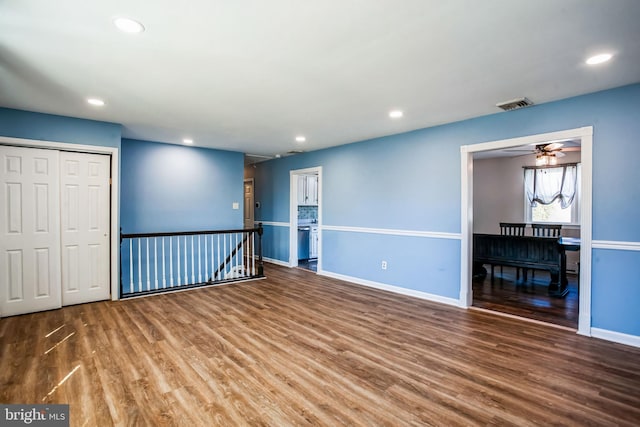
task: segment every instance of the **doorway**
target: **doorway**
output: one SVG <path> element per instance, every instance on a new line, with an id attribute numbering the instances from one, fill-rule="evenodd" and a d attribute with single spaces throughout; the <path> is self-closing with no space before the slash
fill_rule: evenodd
<path id="1" fill-rule="evenodd" d="M 592 127 L 585 127 L 576 129 L 485 143 L 461 147 L 461 181 L 462 185 L 461 224 L 462 237 L 461 248 L 461 278 L 460 305 L 464 307 L 471 307 L 473 303 L 473 285 L 472 281 L 474 216 L 474 193 L 473 189 L 474 155 L 494 150 L 514 148 L 527 145 L 536 145 L 558 140 L 577 140 L 581 147 L 581 163 L 582 167 L 581 186 L 581 206 L 580 210 L 581 224 L 580 238 L 581 242 L 580 259 L 578 318 L 578 334 L 590 335 L 591 252 L 592 202 L 591 198 L 592 168 Z"/>
<path id="2" fill-rule="evenodd" d="M 314 272 L 321 271 L 322 259 L 321 229 L 322 225 L 322 167 L 317 167 L 309 168 L 290 171 L 290 245 L 289 266 L 294 267 L 300 267 Z"/>

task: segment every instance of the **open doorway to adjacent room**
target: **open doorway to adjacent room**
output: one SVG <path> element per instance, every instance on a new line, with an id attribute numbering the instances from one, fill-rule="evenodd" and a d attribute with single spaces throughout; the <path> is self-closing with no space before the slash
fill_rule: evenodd
<path id="1" fill-rule="evenodd" d="M 290 266 L 295 266 L 312 271 L 318 271 L 318 266 L 321 261 L 321 209 L 322 167 L 303 169 L 290 171 L 291 188 L 290 199 Z"/>
<path id="2" fill-rule="evenodd" d="M 590 294 L 590 261 L 591 220 L 591 127 L 462 147 L 463 165 L 463 258 L 464 262 L 461 303 L 466 306 L 539 321 L 578 330 L 581 334 L 589 330 Z M 562 264 L 556 283 L 560 283 L 560 291 L 555 290 L 551 271 L 546 269 L 520 268 L 517 264 L 522 256 L 510 251 L 507 262 L 515 261 L 513 265 L 503 265 L 499 262 L 479 261 L 475 253 L 486 251 L 478 246 L 485 236 L 492 246 L 500 243 L 507 232 L 503 224 L 518 225 L 526 238 L 538 237 L 538 223 L 548 229 L 551 224 L 559 225 L 562 238 L 560 249 Z M 568 195 L 564 208 L 552 195 L 548 200 L 537 193 L 532 197 L 532 178 L 539 179 L 538 174 L 548 175 L 558 171 L 561 180 L 573 173 L 576 190 L 575 195 Z M 530 203 L 539 196 L 550 204 Z"/>

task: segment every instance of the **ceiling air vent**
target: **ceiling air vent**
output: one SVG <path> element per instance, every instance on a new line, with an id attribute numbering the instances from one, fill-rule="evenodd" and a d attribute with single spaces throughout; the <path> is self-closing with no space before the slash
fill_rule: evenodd
<path id="1" fill-rule="evenodd" d="M 517 109 L 522 108 L 533 105 L 531 101 L 525 97 L 519 98 L 504 102 L 496 104 L 496 106 L 506 111 L 514 110 Z"/>
<path id="2" fill-rule="evenodd" d="M 291 155 L 294 154 L 300 154 L 304 152 L 303 150 L 291 150 L 286 153 Z"/>

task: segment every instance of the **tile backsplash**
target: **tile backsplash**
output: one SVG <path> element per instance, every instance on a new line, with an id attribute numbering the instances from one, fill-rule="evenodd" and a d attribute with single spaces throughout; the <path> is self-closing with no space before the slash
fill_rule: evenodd
<path id="1" fill-rule="evenodd" d="M 298 219 L 315 220 L 317 220 L 318 216 L 318 207 L 316 206 L 298 206 Z"/>

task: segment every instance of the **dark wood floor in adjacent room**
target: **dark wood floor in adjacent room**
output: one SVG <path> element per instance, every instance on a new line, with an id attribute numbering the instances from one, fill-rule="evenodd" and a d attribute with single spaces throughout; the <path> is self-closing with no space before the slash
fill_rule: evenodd
<path id="1" fill-rule="evenodd" d="M 70 403 L 72 425 L 102 426 L 115 425 L 239 426 L 244 425 L 349 425 L 354 426 L 453 425 L 637 425 L 640 415 L 640 349 L 580 336 L 568 331 L 471 310 L 465 310 L 333 280 L 302 270 L 266 265 L 268 279 L 117 302 L 100 302 L 0 320 L 0 403 Z"/>
<path id="2" fill-rule="evenodd" d="M 473 279 L 473 306 L 481 308 L 571 328 L 577 330 L 579 309 L 578 279 L 576 275 L 567 274 L 569 294 L 562 298 L 548 296 L 548 285 L 550 278 L 548 271 L 537 270 L 533 279 L 529 270 L 527 281 L 517 280 L 516 269 L 511 267 L 503 267 L 502 271 L 498 266 L 494 268 L 496 276 L 492 284 L 490 268 L 486 277 Z"/>

